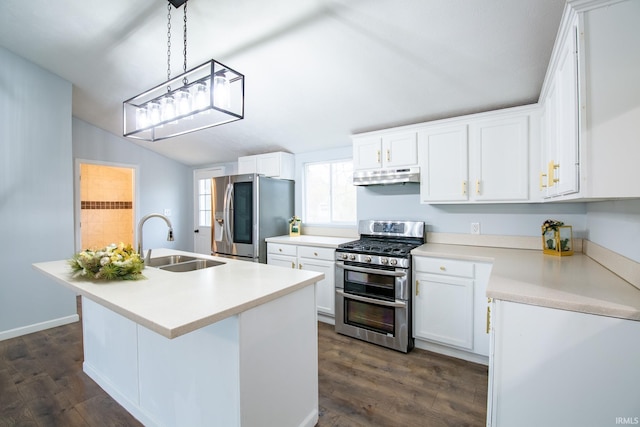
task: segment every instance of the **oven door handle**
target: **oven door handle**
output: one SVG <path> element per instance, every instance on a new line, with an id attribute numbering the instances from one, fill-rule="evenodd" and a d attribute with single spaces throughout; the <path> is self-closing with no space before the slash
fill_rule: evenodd
<path id="1" fill-rule="evenodd" d="M 338 261 L 336 264 L 337 267 L 351 271 L 361 272 L 366 273 L 383 275 L 397 277 L 404 277 L 408 273 L 404 272 L 390 271 L 374 269 L 358 267 L 349 265 L 345 267 L 344 263 Z"/>
<path id="2" fill-rule="evenodd" d="M 397 300 L 394 302 L 386 301 L 364 297 L 352 294 L 348 294 L 344 292 L 344 291 L 340 289 L 336 289 L 336 293 L 345 298 L 358 301 L 379 305 L 390 307 L 398 308 L 402 308 L 406 306 L 406 302 Z"/>

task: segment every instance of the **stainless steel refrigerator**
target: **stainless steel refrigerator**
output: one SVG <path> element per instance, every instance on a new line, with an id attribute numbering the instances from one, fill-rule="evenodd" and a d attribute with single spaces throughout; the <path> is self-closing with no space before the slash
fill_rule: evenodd
<path id="1" fill-rule="evenodd" d="M 266 245 L 265 238 L 288 234 L 289 230 L 289 220 L 294 214 L 294 181 L 271 178 L 255 174 L 245 174 L 212 178 L 212 251 L 213 255 L 266 263 Z"/>

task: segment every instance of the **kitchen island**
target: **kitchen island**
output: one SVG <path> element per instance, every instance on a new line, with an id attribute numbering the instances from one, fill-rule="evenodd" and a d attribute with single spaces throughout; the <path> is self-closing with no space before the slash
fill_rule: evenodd
<path id="1" fill-rule="evenodd" d="M 186 272 L 174 272 L 148 267 L 143 271 L 147 280 L 107 282 L 72 279 L 70 267 L 65 260 L 33 264 L 36 269 L 82 296 L 82 314 L 84 342 L 84 371 L 117 401 L 145 425 L 156 426 L 259 426 L 267 425 L 290 426 L 314 426 L 318 419 L 317 334 L 314 284 L 323 278 L 322 274 L 310 271 L 292 270 L 261 264 L 163 249 L 154 250 L 154 256 L 185 255 L 221 261 L 223 265 Z"/>

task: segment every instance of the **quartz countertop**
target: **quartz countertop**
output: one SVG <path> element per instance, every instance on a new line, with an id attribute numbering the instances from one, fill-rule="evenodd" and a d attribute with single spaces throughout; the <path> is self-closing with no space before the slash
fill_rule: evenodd
<path id="1" fill-rule="evenodd" d="M 427 243 L 411 251 L 414 256 L 438 257 L 478 262 L 487 262 L 493 265 L 486 292 L 488 297 L 502 300 L 586 313 L 640 321 L 640 290 L 582 253 L 563 257 L 543 254 L 541 250 L 527 250 Z"/>
<path id="2" fill-rule="evenodd" d="M 94 301 L 155 332 L 168 338 L 174 338 L 245 311 L 288 294 L 323 279 L 325 274 L 306 270 L 290 269 L 274 266 L 167 249 L 153 249 L 153 257 L 181 254 L 222 261 L 224 265 L 186 272 L 173 272 L 147 266 L 142 272 L 147 280 L 101 282 L 72 277 L 71 270 L 66 260 L 36 263 L 33 267 L 77 293 Z"/>
<path id="3" fill-rule="evenodd" d="M 351 237 L 342 237 L 320 236 L 306 235 L 294 236 L 285 235 L 267 238 L 264 240 L 269 243 L 275 243 L 308 246 L 324 247 L 333 248 L 337 248 L 340 244 L 352 241 L 358 239 Z"/>

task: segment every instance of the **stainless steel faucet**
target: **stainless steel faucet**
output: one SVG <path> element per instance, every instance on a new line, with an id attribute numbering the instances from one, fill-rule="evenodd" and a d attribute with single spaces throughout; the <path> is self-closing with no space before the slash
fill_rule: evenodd
<path id="1" fill-rule="evenodd" d="M 141 219 L 138 225 L 137 231 L 138 237 L 138 252 L 141 257 L 143 256 L 143 226 L 145 222 L 149 219 L 153 217 L 158 217 L 163 219 L 166 223 L 169 228 L 168 232 L 167 241 L 174 241 L 172 225 L 170 221 L 166 216 L 157 213 L 153 213 L 145 216 Z M 147 265 L 150 263 L 151 253 L 151 249 L 148 249 L 145 257 L 144 258 L 144 264 Z"/>

